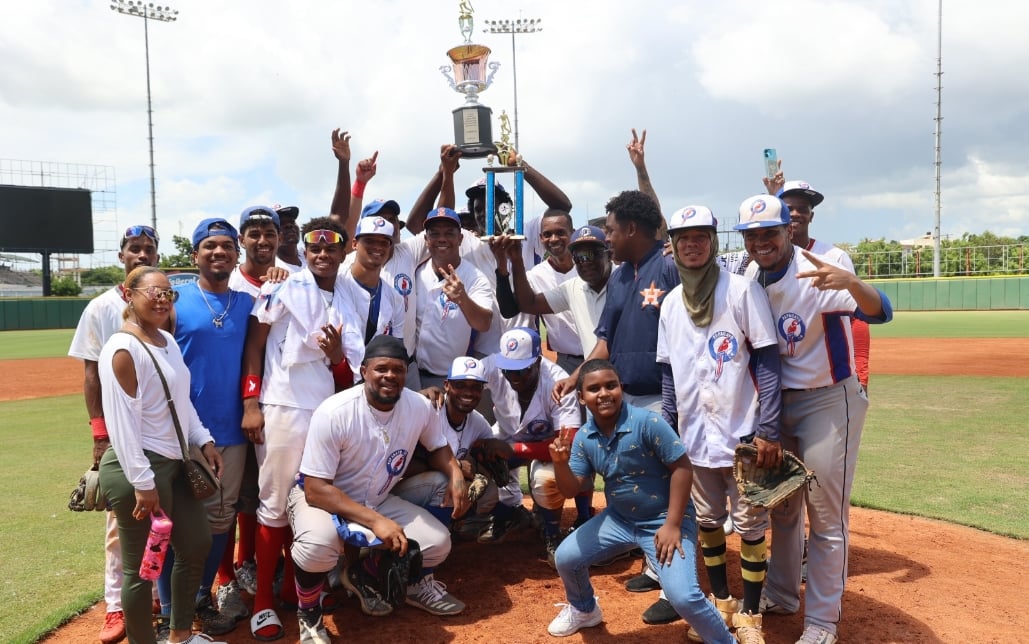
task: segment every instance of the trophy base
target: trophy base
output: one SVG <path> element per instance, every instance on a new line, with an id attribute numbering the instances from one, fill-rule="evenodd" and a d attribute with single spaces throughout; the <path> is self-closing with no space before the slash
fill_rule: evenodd
<path id="1" fill-rule="evenodd" d="M 489 107 L 481 105 L 466 105 L 452 110 L 455 136 L 455 145 L 462 153 L 465 158 L 481 158 L 497 153 L 497 148 L 492 139 L 491 119 L 492 111 Z"/>
<path id="2" fill-rule="evenodd" d="M 507 236 L 509 240 L 523 242 L 527 240 L 527 236 L 520 234 L 513 234 Z M 479 237 L 479 240 L 487 243 L 494 239 L 499 237 L 501 235 L 483 235 Z"/>

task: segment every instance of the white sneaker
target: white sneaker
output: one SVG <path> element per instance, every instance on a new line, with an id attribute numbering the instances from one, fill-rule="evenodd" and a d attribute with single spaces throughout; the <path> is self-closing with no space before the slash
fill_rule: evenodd
<path id="1" fill-rule="evenodd" d="M 421 609 L 438 616 L 446 616 L 460 614 L 465 608 L 465 604 L 460 601 L 447 592 L 444 584 L 434 579 L 434 575 L 430 573 L 408 587 L 405 600 L 407 604 Z"/>
<path id="2" fill-rule="evenodd" d="M 795 644 L 835 644 L 838 640 L 837 636 L 825 629 L 815 625 L 807 625 L 801 637 Z"/>
<path id="3" fill-rule="evenodd" d="M 324 626 L 321 611 L 318 607 L 314 609 L 308 610 L 299 609 L 297 613 L 298 618 L 299 638 L 301 644 L 331 644 L 331 638 Z"/>
<path id="4" fill-rule="evenodd" d="M 563 606 L 562 610 L 551 622 L 548 627 L 549 634 L 556 637 L 562 637 L 569 636 L 579 631 L 580 629 L 599 625 L 603 620 L 602 612 L 598 602 L 591 612 L 582 612 L 570 604 L 560 603 L 556 606 Z"/>

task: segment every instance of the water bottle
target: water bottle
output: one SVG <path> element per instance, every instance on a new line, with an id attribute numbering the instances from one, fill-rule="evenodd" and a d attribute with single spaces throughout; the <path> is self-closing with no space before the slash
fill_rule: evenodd
<path id="1" fill-rule="evenodd" d="M 171 534 L 173 525 L 171 520 L 162 512 L 158 510 L 151 515 L 151 527 L 142 560 L 139 573 L 142 580 L 155 581 L 160 576 L 170 543 Z"/>

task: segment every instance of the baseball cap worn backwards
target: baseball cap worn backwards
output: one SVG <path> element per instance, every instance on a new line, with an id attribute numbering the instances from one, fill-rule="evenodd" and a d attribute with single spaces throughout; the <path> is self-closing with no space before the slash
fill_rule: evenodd
<path id="1" fill-rule="evenodd" d="M 789 225 L 790 221 L 789 208 L 779 197 L 764 194 L 752 197 L 743 201 L 739 209 L 739 223 L 733 228 L 739 232 L 750 229 Z"/>
<path id="2" fill-rule="evenodd" d="M 429 212 L 424 222 L 423 226 L 426 228 L 438 222 L 449 222 L 459 227 L 461 226 L 461 221 L 459 215 L 452 209 L 444 207 L 440 207 Z"/>
<path id="3" fill-rule="evenodd" d="M 790 195 L 797 195 L 804 196 L 809 202 L 812 208 L 816 207 L 824 200 L 824 196 L 806 182 L 802 181 L 789 181 L 784 184 L 782 189 L 778 191 L 777 196 L 780 198 Z"/>
<path id="4" fill-rule="evenodd" d="M 536 331 L 527 327 L 515 327 L 502 335 L 500 342 L 500 351 L 494 355 L 496 365 L 501 369 L 515 371 L 524 369 L 531 366 L 541 354 L 541 342 L 540 337 Z"/>
<path id="5" fill-rule="evenodd" d="M 487 182 L 485 177 L 481 177 L 471 185 L 465 192 L 466 197 L 471 198 L 480 191 L 485 192 L 486 188 Z M 496 192 L 507 194 L 507 191 L 501 183 L 495 181 L 494 186 Z"/>
<path id="6" fill-rule="evenodd" d="M 272 207 L 266 206 L 252 206 L 243 210 L 240 219 L 239 230 L 241 231 L 251 224 L 269 222 L 273 223 L 278 230 L 281 226 L 280 219 L 278 214 Z"/>
<path id="7" fill-rule="evenodd" d="M 370 217 L 364 217 L 359 220 L 355 233 L 355 239 L 359 238 L 366 235 L 379 235 L 384 236 L 392 240 L 394 229 L 391 223 L 379 216 L 372 216 Z"/>
<path id="8" fill-rule="evenodd" d="M 473 357 L 463 356 L 454 359 L 447 377 L 448 380 L 467 380 L 481 382 L 487 382 L 484 364 Z"/>
<path id="9" fill-rule="evenodd" d="M 229 236 L 238 246 L 238 234 L 235 228 L 226 220 L 222 218 L 208 218 L 201 221 L 194 230 L 192 236 L 192 244 L 194 251 L 198 248 L 201 242 L 209 237 L 216 236 Z"/>
<path id="10" fill-rule="evenodd" d="M 592 244 L 606 245 L 606 235 L 599 227 L 593 226 L 583 226 L 576 230 L 572 235 L 568 244 L 569 249 L 579 245 Z"/>
<path id="11" fill-rule="evenodd" d="M 280 219 L 284 218 L 291 219 L 297 219 L 299 215 L 299 208 L 296 206 L 281 206 L 277 204 L 275 206 L 275 212 L 279 215 Z"/>
<path id="12" fill-rule="evenodd" d="M 710 209 L 706 207 L 693 205 L 694 206 L 687 206 L 673 213 L 669 219 L 667 230 L 669 234 L 683 229 L 704 227 L 717 229 L 717 220 Z"/>

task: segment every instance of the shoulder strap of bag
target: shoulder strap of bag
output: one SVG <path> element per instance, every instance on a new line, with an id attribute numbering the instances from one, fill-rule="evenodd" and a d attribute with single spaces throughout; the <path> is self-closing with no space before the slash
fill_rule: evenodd
<path id="1" fill-rule="evenodd" d="M 145 342 L 138 336 L 127 331 L 118 331 L 129 335 L 137 340 L 152 360 L 163 387 L 170 412 L 178 437 L 184 460 L 190 459 L 188 450 L 177 414 L 173 399 L 165 377 L 156 358 Z"/>

